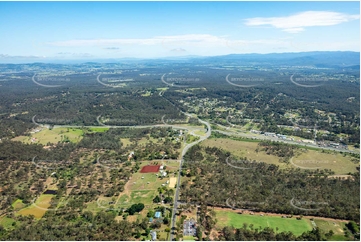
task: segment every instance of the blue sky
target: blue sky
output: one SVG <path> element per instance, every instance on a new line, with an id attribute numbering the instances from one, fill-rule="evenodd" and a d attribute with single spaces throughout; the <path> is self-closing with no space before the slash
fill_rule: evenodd
<path id="1" fill-rule="evenodd" d="M 150 58 L 195 55 L 207 56 L 222 55 L 234 53 L 261 53 L 319 51 L 359 51 L 360 21 L 359 17 L 360 9 L 360 2 L 0 2 L 0 59 L 71 59 L 125 58 L 123 57 Z"/>

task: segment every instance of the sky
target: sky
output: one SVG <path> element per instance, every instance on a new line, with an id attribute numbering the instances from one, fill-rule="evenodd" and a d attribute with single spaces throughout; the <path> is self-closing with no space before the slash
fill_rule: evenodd
<path id="1" fill-rule="evenodd" d="M 0 60 L 37 59 L 41 61 L 53 59 L 77 59 L 126 58 L 152 58 L 190 56 L 210 56 L 249 53 L 271 53 L 317 51 L 360 51 L 360 2 L 346 2 L 341 2 L 0 2 Z"/>

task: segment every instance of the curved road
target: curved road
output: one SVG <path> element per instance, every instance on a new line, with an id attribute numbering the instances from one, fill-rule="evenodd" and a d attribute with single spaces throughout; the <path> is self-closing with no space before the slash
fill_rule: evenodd
<path id="1" fill-rule="evenodd" d="M 100 125 L 53 125 L 54 128 L 98 128 L 102 127 L 107 128 L 144 128 L 163 127 L 170 127 L 175 129 L 190 130 L 192 131 L 197 130 L 201 130 L 197 127 L 189 126 L 189 127 L 173 125 L 164 123 L 164 124 L 143 125 L 128 126 L 120 125 L 122 126 L 116 125 L 106 125 L 99 121 L 100 115 L 99 117 L 98 115 L 97 120 Z M 39 126 L 50 126 L 50 124 L 46 124 L 38 123 L 35 120 L 36 115 L 34 115 L 32 119 L 33 123 Z"/>
<path id="2" fill-rule="evenodd" d="M 201 142 L 210 137 L 211 133 L 211 127 L 209 123 L 198 118 L 199 122 L 207 126 L 207 131 L 205 136 L 195 135 L 201 138 L 200 139 L 185 146 L 182 151 L 180 164 L 179 167 L 179 171 L 177 181 L 177 185 L 175 195 L 174 207 L 173 207 L 171 228 L 175 227 L 176 213 L 177 213 L 180 182 L 180 173 L 182 169 L 182 165 L 184 156 L 191 147 Z M 97 128 L 101 127 L 112 128 L 140 128 L 163 127 L 171 127 L 176 129 L 180 129 L 187 130 L 191 133 L 195 130 L 200 130 L 196 127 L 186 127 L 166 124 L 164 121 L 164 115 L 162 118 L 163 124 L 148 125 L 128 126 L 116 126 L 106 125 L 99 121 L 100 116 L 98 115 L 97 120 L 100 126 L 93 126 L 71 125 L 54 125 L 53 127 L 79 128 L 83 127 L 86 128 Z M 35 115 L 32 119 L 33 123 L 40 126 L 48 126 L 48 124 L 40 124 L 35 121 Z M 196 116 L 180 111 L 185 115 L 190 117 L 194 117 Z M 173 236 L 172 231 L 170 235 L 170 240 L 173 240 Z"/>

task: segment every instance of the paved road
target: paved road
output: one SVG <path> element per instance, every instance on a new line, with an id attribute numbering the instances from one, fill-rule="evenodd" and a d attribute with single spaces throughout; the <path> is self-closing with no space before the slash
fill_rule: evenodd
<path id="1" fill-rule="evenodd" d="M 100 125 L 97 126 L 93 125 L 53 125 L 54 128 L 83 128 L 81 127 L 88 128 L 102 128 L 100 127 L 109 128 L 145 128 L 162 127 L 162 128 L 166 127 L 170 127 L 175 129 L 179 129 L 192 131 L 201 130 L 203 130 L 198 127 L 194 126 L 185 126 L 173 125 L 164 123 L 164 124 L 144 125 L 124 126 L 125 125 L 120 126 L 116 125 L 106 125 L 99 121 L 100 115 L 96 118 Z M 33 123 L 39 126 L 43 126 L 47 127 L 52 125 L 47 124 L 37 123 L 35 120 L 36 114 L 32 119 Z"/>
<path id="2" fill-rule="evenodd" d="M 179 171 L 177 181 L 177 186 L 175 196 L 175 200 L 173 209 L 172 220 L 172 228 L 175 227 L 176 214 L 178 206 L 179 189 L 180 181 L 180 171 L 182 170 L 183 158 L 184 156 L 191 147 L 197 144 L 210 137 L 211 133 L 211 127 L 209 123 L 200 119 L 197 120 L 201 123 L 207 126 L 207 131 L 205 136 L 195 135 L 201 138 L 196 141 L 186 145 L 182 151 L 180 164 L 179 167 Z M 98 123 L 102 126 L 93 126 L 71 125 L 53 125 L 54 128 L 60 127 L 73 128 L 79 128 L 83 127 L 88 128 L 97 128 L 101 127 L 112 128 L 140 128 L 163 127 L 170 127 L 178 129 L 188 130 L 190 133 L 196 135 L 191 131 L 199 130 L 203 130 L 198 127 L 191 126 L 187 127 L 167 124 L 164 121 L 164 115 L 162 118 L 163 124 L 149 125 L 127 126 L 116 126 L 106 125 L 99 121 L 100 117 L 99 115 L 97 118 Z M 40 124 L 35 121 L 36 114 L 32 119 L 33 123 L 40 126 L 49 126 L 49 124 Z M 184 115 L 191 117 L 196 117 L 196 116 L 181 111 Z M 171 232 L 170 240 L 173 240 L 173 235 Z"/>
<path id="3" fill-rule="evenodd" d="M 176 223 L 176 215 L 178 207 L 179 189 L 180 185 L 180 181 L 181 177 L 180 175 L 182 168 L 183 160 L 184 156 L 191 147 L 203 141 L 208 138 L 211 134 L 211 128 L 209 123 L 200 119 L 198 119 L 200 123 L 205 124 L 207 127 L 207 131 L 205 136 L 201 136 L 199 140 L 196 141 L 186 145 L 182 151 L 181 160 L 179 168 L 178 176 L 177 180 L 177 184 L 174 201 L 174 205 L 172 215 L 171 230 L 170 238 L 171 242 L 173 240 L 173 236 L 172 232 L 174 232 L 174 230 L 172 228 L 174 228 Z M 193 116 L 187 113 L 183 113 L 186 115 L 191 117 Z"/>

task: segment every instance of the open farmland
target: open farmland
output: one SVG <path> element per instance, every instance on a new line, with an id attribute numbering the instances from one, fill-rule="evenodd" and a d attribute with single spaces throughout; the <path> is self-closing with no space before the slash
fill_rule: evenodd
<path id="1" fill-rule="evenodd" d="M 297 220 L 295 217 L 291 218 L 284 218 L 273 216 L 260 216 L 259 214 L 255 215 L 243 214 L 238 214 L 237 212 L 227 211 L 216 211 L 218 222 L 218 226 L 232 226 L 236 228 L 242 228 L 244 223 L 249 225 L 253 224 L 253 228 L 257 228 L 262 227 L 262 228 L 269 227 L 273 228 L 276 231 L 278 227 L 278 232 L 287 231 L 291 231 L 296 235 L 300 235 L 304 232 L 312 230 L 312 225 L 308 219 Z"/>
<path id="2" fill-rule="evenodd" d="M 18 212 L 18 215 L 34 215 L 34 217 L 40 219 L 45 213 L 50 206 L 51 200 L 51 199 L 56 196 L 53 195 L 41 195 L 35 202 L 35 203 L 30 205 L 30 206 L 23 209 Z"/>
<path id="3" fill-rule="evenodd" d="M 342 175 L 348 174 L 350 172 L 356 172 L 356 167 L 359 167 L 359 162 L 355 162 L 355 159 L 347 155 L 343 155 L 338 152 L 332 151 L 323 152 L 320 150 L 304 150 L 297 155 L 291 158 L 289 164 L 280 162 L 280 158 L 274 155 L 269 155 L 259 147 L 257 142 L 240 141 L 224 138 L 212 138 L 201 143 L 202 146 L 218 147 L 222 149 L 230 152 L 236 156 L 241 157 L 246 157 L 250 160 L 261 161 L 270 164 L 274 164 L 284 168 L 318 169 L 329 169 L 335 172 L 335 174 Z"/>
<path id="4" fill-rule="evenodd" d="M 352 162 L 352 160 L 349 156 L 345 156 L 337 152 L 324 152 L 313 150 L 309 150 L 308 152 L 300 154 L 299 156 L 293 158 L 291 164 L 302 169 L 329 169 L 333 170 L 336 174 L 341 175 L 345 175 L 351 172 L 356 172 L 356 167 L 359 167 L 359 162 Z"/>
<path id="5" fill-rule="evenodd" d="M 49 143 L 56 144 L 59 142 L 67 142 L 67 141 L 75 143 L 79 142 L 82 138 L 82 134 L 84 133 L 81 129 L 71 128 L 62 128 L 58 127 L 60 128 L 47 129 L 49 128 L 44 128 L 38 132 L 32 134 L 28 137 L 29 136 L 20 136 L 13 139 L 15 141 L 21 141 L 25 143 L 38 143 L 43 145 L 47 145 Z M 99 131 L 96 129 L 93 131 L 104 132 L 103 129 L 99 129 Z"/>
<path id="6" fill-rule="evenodd" d="M 257 153 L 255 150 L 256 150 L 258 146 L 258 142 L 250 142 L 238 141 L 230 139 L 224 138 L 214 138 L 206 140 L 200 144 L 203 146 L 218 147 L 227 151 L 231 152 L 235 156 L 242 157 L 246 157 L 250 160 L 253 160 L 265 162 L 270 164 L 283 165 L 279 162 L 279 158 L 273 155 L 268 155 L 264 152 L 261 151 Z"/>

